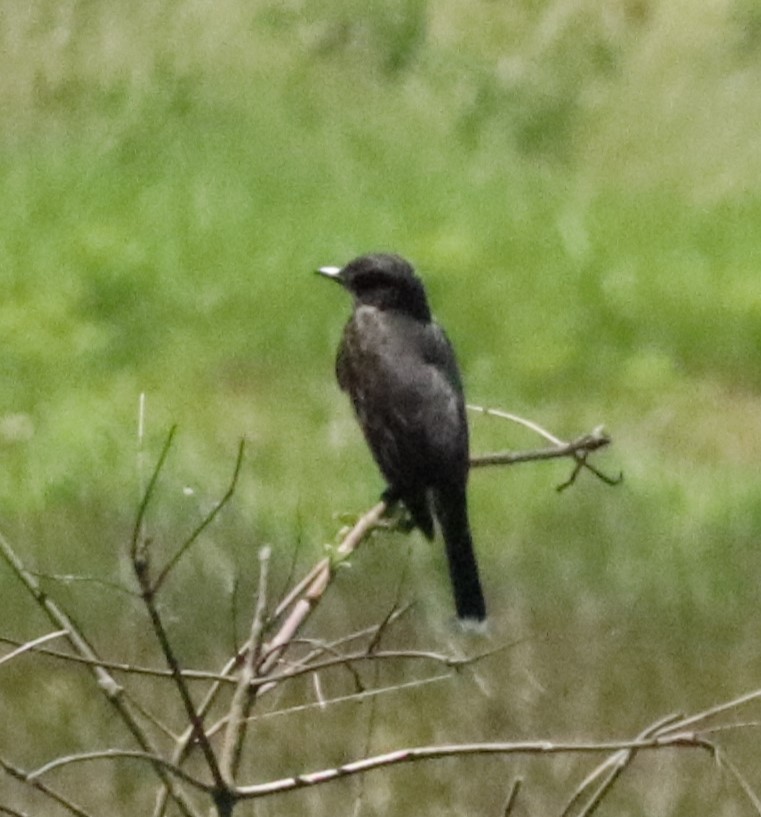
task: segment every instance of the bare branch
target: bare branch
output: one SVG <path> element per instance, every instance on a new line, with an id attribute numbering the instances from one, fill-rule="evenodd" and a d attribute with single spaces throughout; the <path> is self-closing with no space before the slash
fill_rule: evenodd
<path id="1" fill-rule="evenodd" d="M 198 706 L 197 710 L 199 718 L 204 719 L 215 702 L 220 691 L 224 686 L 230 675 L 242 659 L 244 653 L 241 651 L 226 662 L 220 674 L 223 678 L 215 680 Z M 172 756 L 172 763 L 179 766 L 187 757 L 193 748 L 194 727 L 190 725 L 177 740 L 177 744 Z M 153 817 L 159 817 L 164 814 L 167 796 L 167 791 L 163 788 L 157 792 L 153 813 Z M 207 736 L 211 737 L 225 722 L 206 730 Z"/>
<path id="2" fill-rule="evenodd" d="M 361 517 L 347 533 L 340 544 L 335 550 L 332 559 L 322 559 L 310 573 L 311 581 L 304 586 L 299 596 L 291 600 L 292 610 L 276 634 L 266 647 L 265 656 L 258 670 L 258 674 L 261 678 L 273 669 L 286 647 L 303 625 L 321 599 L 334 576 L 336 564 L 349 557 L 371 532 L 377 528 L 387 509 L 387 504 L 381 501 Z"/>
<path id="3" fill-rule="evenodd" d="M 458 657 L 441 653 L 421 650 L 364 650 L 346 654 L 338 654 L 331 657 L 309 663 L 301 662 L 278 674 L 255 679 L 251 681 L 251 686 L 261 686 L 274 684 L 333 667 L 368 661 L 399 660 L 426 660 L 440 663 L 448 667 L 456 669 L 475 663 L 493 655 L 507 648 L 503 646 L 471 656 Z"/>
<path id="4" fill-rule="evenodd" d="M 675 722 L 663 730 L 663 734 L 668 734 L 674 731 L 682 731 L 712 717 L 756 700 L 761 699 L 761 689 L 758 689 L 717 705 Z"/>
<path id="5" fill-rule="evenodd" d="M 757 815 L 761 816 L 761 799 L 751 786 L 739 769 L 729 758 L 725 752 L 716 749 L 716 755 L 720 765 L 728 771 L 738 784 L 743 793 L 754 808 Z"/>
<path id="6" fill-rule="evenodd" d="M 148 543 L 145 533 L 145 517 L 159 477 L 173 442 L 177 429 L 177 425 L 173 425 L 170 429 L 146 488 L 142 495 L 135 521 L 131 540 L 130 555 L 132 562 L 145 557 L 144 551 Z"/>
<path id="7" fill-rule="evenodd" d="M 757 729 L 761 728 L 761 721 L 757 720 L 746 720 L 712 726 L 704 727 L 700 730 L 701 734 L 706 735 L 713 735 L 725 732 L 753 729 Z"/>
<path id="8" fill-rule="evenodd" d="M 0 757 L 0 768 L 10 776 L 19 781 L 30 786 L 50 799 L 62 807 L 70 813 L 79 817 L 93 817 L 90 813 L 86 811 L 80 806 L 57 792 L 41 781 L 37 780 L 32 780 L 27 773 Z"/>
<path id="9" fill-rule="evenodd" d="M 643 740 L 586 742 L 563 742 L 537 741 L 460 744 L 416 747 L 398 750 L 381 755 L 365 758 L 336 767 L 259 784 L 237 788 L 236 794 L 240 799 L 256 798 L 329 782 L 375 769 L 403 764 L 457 756 L 504 755 L 537 755 L 610 753 L 625 750 L 649 751 L 687 747 L 707 749 L 713 752 L 713 746 L 697 734 L 685 732 L 665 737 L 657 737 Z"/>
<path id="10" fill-rule="evenodd" d="M 38 571 L 31 571 L 38 579 L 53 581 L 66 585 L 75 584 L 91 584 L 107 590 L 112 590 L 129 597 L 137 597 L 136 592 L 124 586 L 118 582 L 105 579 L 100 577 L 87 575 L 67 574 L 46 573 Z"/>
<path id="11" fill-rule="evenodd" d="M 470 464 L 472 468 L 497 465 L 509 465 L 531 461 L 538 461 L 562 458 L 570 456 L 584 456 L 610 444 L 610 438 L 605 432 L 601 431 L 596 434 L 586 434 L 570 442 L 560 443 L 556 446 L 519 452 L 499 452 L 471 457 Z"/>
<path id="12" fill-rule="evenodd" d="M 133 566 L 142 590 L 142 596 L 152 627 L 165 658 L 192 729 L 192 733 L 197 740 L 216 785 L 220 790 L 224 788 L 224 784 L 216 757 L 204 729 L 203 719 L 194 704 L 177 659 L 155 602 L 147 571 L 141 569 L 140 564 L 136 561 Z"/>
<path id="13" fill-rule="evenodd" d="M 271 550 L 268 546 L 259 551 L 259 582 L 255 612 L 253 618 L 248 642 L 249 646 L 239 674 L 239 678 L 234 692 L 227 719 L 227 727 L 220 764 L 223 776 L 228 785 L 232 786 L 239 764 L 246 731 L 246 725 L 255 693 L 251 686 L 259 659 L 261 648 L 261 640 L 264 628 L 267 603 L 267 590 L 269 562 Z"/>
<path id="14" fill-rule="evenodd" d="M 238 452 L 232 477 L 225 493 L 219 501 L 178 549 L 160 572 L 154 584 L 154 593 L 158 591 L 174 567 L 201 534 L 211 523 L 234 495 L 242 466 L 245 446 L 245 440 L 242 439 L 239 444 Z"/>
<path id="15" fill-rule="evenodd" d="M 601 426 L 571 442 L 565 442 L 534 422 L 505 411 L 468 404 L 467 409 L 486 415 L 508 420 L 528 428 L 551 443 L 552 447 L 522 452 L 501 452 L 471 457 L 471 467 L 478 467 L 498 465 L 509 465 L 531 461 L 541 461 L 571 456 L 576 462 L 570 478 L 556 488 L 561 492 L 574 483 L 580 471 L 585 468 L 605 483 L 612 486 L 620 483 L 623 479 L 622 472 L 616 477 L 610 477 L 588 463 L 587 459 L 590 454 L 610 444 L 611 439 Z"/>
<path id="16" fill-rule="evenodd" d="M 149 667 L 99 659 L 92 660 L 76 654 L 35 646 L 32 642 L 29 646 L 29 650 L 35 653 L 67 662 L 89 666 L 99 666 L 110 671 L 172 680 L 173 676 L 170 670 L 162 668 Z M 185 679 L 193 681 L 221 681 L 225 683 L 232 683 L 233 679 L 228 675 L 200 670 L 183 669 L 182 674 Z M 23 643 L 0 635 L 0 642 L 18 647 Z M 2 660 L 6 660 L 9 656 L 5 656 Z"/>
<path id="17" fill-rule="evenodd" d="M 15 658 L 29 651 L 35 651 L 43 644 L 49 641 L 66 636 L 67 630 L 59 630 L 52 633 L 47 634 L 31 641 L 26 642 L 10 653 L 0 658 L 0 666 L 4 663 L 9 662 Z"/>
<path id="18" fill-rule="evenodd" d="M 510 817 L 516 804 L 518 795 L 523 782 L 523 778 L 517 778 L 513 783 L 503 810 L 503 817 Z"/>
<path id="19" fill-rule="evenodd" d="M 292 644 L 302 644 L 313 647 L 313 651 L 303 658 L 299 660 L 298 665 L 304 664 L 326 653 L 333 655 L 337 654 L 338 648 L 363 638 L 373 638 L 382 624 L 375 624 L 339 637 L 329 642 L 304 637 L 292 639 Z M 399 608 L 395 608 L 388 622 L 394 623 L 411 609 L 414 605 L 410 603 Z"/>
<path id="20" fill-rule="evenodd" d="M 523 426 L 534 432 L 556 446 L 562 446 L 564 442 L 535 422 L 500 409 L 495 409 L 467 403 L 466 408 L 472 411 L 506 420 Z"/>
<path id="21" fill-rule="evenodd" d="M 158 754 L 132 712 L 129 700 L 123 693 L 123 689 L 102 665 L 94 649 L 70 616 L 63 611 L 42 589 L 38 581 L 26 568 L 5 537 L 0 533 L 0 555 L 7 563 L 54 626 L 67 632 L 66 638 L 77 653 L 88 661 L 97 685 L 120 716 L 125 725 L 143 751 L 149 756 Z M 193 813 L 192 807 L 161 765 L 156 763 L 154 769 L 185 817 L 192 817 Z"/>
<path id="22" fill-rule="evenodd" d="M 687 732 L 664 738 L 654 738 L 645 740 L 554 743 L 550 741 L 521 741 L 513 743 L 464 743 L 439 746 L 419 746 L 361 759 L 332 768 L 249 786 L 241 786 L 236 793 L 242 799 L 261 797 L 316 785 L 386 767 L 448 757 L 461 757 L 477 755 L 531 755 L 594 754 L 616 752 L 624 749 L 655 750 L 689 747 L 713 750 L 700 736 Z"/>
<path id="23" fill-rule="evenodd" d="M 28 814 L 17 811 L 9 807 L 0 804 L 0 814 L 9 815 L 11 817 L 28 817 Z"/>
<path id="24" fill-rule="evenodd" d="M 201 781 L 197 778 L 187 773 L 179 767 L 160 756 L 140 751 L 130 750 L 111 749 L 107 750 L 80 753 L 57 758 L 29 773 L 26 777 L 28 781 L 33 782 L 57 769 L 70 765 L 98 760 L 129 759 L 145 760 L 155 767 L 160 766 L 165 770 L 198 790 L 208 793 L 215 791 L 215 786 Z"/>
<path id="25" fill-rule="evenodd" d="M 568 817 L 587 791 L 603 774 L 608 773 L 606 777 L 592 795 L 585 806 L 579 811 L 579 817 L 589 817 L 596 809 L 604 797 L 622 773 L 634 759 L 636 753 L 632 750 L 625 750 L 616 753 L 607 759 L 589 774 L 579 786 L 562 813 L 561 817 Z M 637 740 L 644 740 L 660 734 L 663 727 L 671 724 L 679 720 L 681 716 L 672 714 L 660 719 L 647 727 L 637 736 Z"/>
<path id="26" fill-rule="evenodd" d="M 318 708 L 323 710 L 330 706 L 337 704 L 362 701 L 391 693 L 396 693 L 409 689 L 414 689 L 445 681 L 451 680 L 451 673 L 442 673 L 437 675 L 382 687 L 378 687 L 328 699 L 318 702 L 312 702 L 293 706 L 253 716 L 251 720 L 256 721 L 279 717 L 303 712 Z"/>

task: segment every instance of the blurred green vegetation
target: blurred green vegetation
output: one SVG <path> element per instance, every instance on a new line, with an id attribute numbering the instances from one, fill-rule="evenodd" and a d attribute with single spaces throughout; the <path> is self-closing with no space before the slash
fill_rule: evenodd
<path id="1" fill-rule="evenodd" d="M 282 574 L 294 558 L 307 565 L 334 536 L 337 512 L 358 512 L 373 502 L 382 486 L 333 378 L 333 353 L 350 304 L 310 272 L 369 250 L 392 249 L 414 259 L 461 358 L 469 400 L 522 413 L 569 438 L 604 422 L 616 443 L 599 464 L 625 474 L 624 486 L 611 490 L 587 477 L 558 497 L 569 466 L 531 466 L 472 475 L 472 513 L 497 640 L 528 639 L 487 671 L 490 696 L 473 704 L 476 686 L 447 693 L 450 716 L 425 735 L 424 719 L 409 718 L 411 734 L 384 726 L 383 741 L 449 739 L 470 705 L 485 733 L 617 735 L 675 708 L 704 706 L 757 684 L 761 507 L 761 150 L 761 12 L 748 0 L 701 4 L 663 0 L 473 2 L 305 3 L 260 0 L 6 3 L 0 33 L 0 278 L 0 452 L 0 524 L 41 571 L 125 578 L 124 554 L 141 482 L 172 423 L 180 429 L 151 522 L 161 542 L 179 541 L 224 490 L 241 436 L 247 439 L 247 457 L 237 498 L 183 566 L 174 601 L 187 650 L 230 649 L 229 633 L 198 632 L 190 587 L 204 587 L 208 611 L 225 623 L 235 577 L 250 591 L 257 544 L 271 542 Z M 399 554 L 412 550 L 403 594 L 423 599 L 416 639 L 437 639 L 450 602 L 440 553 L 415 539 L 396 539 L 357 559 L 321 626 L 377 621 L 397 595 Z M 735 813 L 729 792 L 697 793 L 670 766 L 652 814 L 686 814 L 712 796 L 714 814 Z M 114 623 L 109 593 L 55 585 L 107 632 L 140 633 L 128 619 Z M 474 449 L 534 446 L 537 441 L 513 427 L 473 416 Z M 1 571 L 6 628 L 37 632 L 11 577 Z M 139 393 L 147 394 L 146 437 L 138 452 L 137 411 Z M 439 713 L 441 698 L 421 699 L 420 713 Z M 421 811 L 408 793 L 400 809 Z"/>

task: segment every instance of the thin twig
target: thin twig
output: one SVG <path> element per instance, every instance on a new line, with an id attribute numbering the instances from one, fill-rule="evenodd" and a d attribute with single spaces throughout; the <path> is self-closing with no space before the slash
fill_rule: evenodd
<path id="1" fill-rule="evenodd" d="M 204 517 L 200 523 L 164 566 L 154 583 L 154 592 L 158 591 L 172 570 L 200 535 L 211 523 L 224 507 L 232 498 L 235 492 L 242 465 L 246 440 L 242 439 L 239 444 L 238 452 L 232 477 L 225 493 L 211 511 Z"/>
<path id="2" fill-rule="evenodd" d="M 666 735 L 674 731 L 680 732 L 714 716 L 725 712 L 756 700 L 761 699 L 761 689 L 758 689 L 742 695 L 728 701 L 714 706 L 688 717 L 679 720 L 665 728 L 662 733 Z"/>
<path id="3" fill-rule="evenodd" d="M 754 808 L 757 815 L 761 816 L 761 799 L 744 776 L 739 769 L 729 758 L 725 752 L 715 749 L 717 759 L 721 766 L 726 769 L 738 784 L 743 793 Z"/>
<path id="4" fill-rule="evenodd" d="M 148 542 L 145 533 L 145 517 L 157 483 L 158 479 L 170 450 L 177 430 L 177 425 L 173 425 L 168 433 L 158 459 L 146 488 L 141 497 L 133 529 L 130 551 L 130 557 L 133 562 L 143 555 L 138 552 L 145 548 Z"/>
<path id="5" fill-rule="evenodd" d="M 610 439 L 604 432 L 602 436 L 584 435 L 570 442 L 562 443 L 552 447 L 516 452 L 507 451 L 474 456 L 470 460 L 471 468 L 498 465 L 508 465 L 532 461 L 538 461 L 562 458 L 570 456 L 581 456 L 597 450 L 610 444 Z"/>
<path id="6" fill-rule="evenodd" d="M 196 708 L 191 696 L 156 603 L 156 592 L 158 585 L 152 582 L 148 549 L 149 540 L 143 533 L 143 521 L 152 495 L 164 465 L 174 437 L 176 426 L 172 426 L 150 478 L 147 488 L 139 507 L 136 521 L 133 530 L 133 539 L 130 551 L 133 570 L 141 592 L 141 596 L 153 630 L 173 678 L 174 684 L 184 708 L 190 725 L 215 783 L 215 789 L 221 792 L 226 788 L 216 757 L 204 729 L 203 719 Z"/>
<path id="7" fill-rule="evenodd" d="M 436 662 L 452 668 L 457 669 L 475 663 L 493 655 L 513 645 L 507 645 L 474 655 L 460 658 L 455 656 L 423 650 L 364 650 L 346 654 L 337 654 L 331 657 L 309 663 L 299 663 L 278 674 L 255 679 L 251 682 L 251 686 L 262 686 L 276 683 L 337 666 L 369 661 L 398 660 L 424 660 Z"/>
<path id="8" fill-rule="evenodd" d="M 65 637 L 67 634 L 67 630 L 58 630 L 22 644 L 14 650 L 0 659 L 0 666 L 4 663 L 9 662 L 15 658 L 29 651 L 33 651 L 38 650 L 41 645 L 57 638 Z"/>
<path id="9" fill-rule="evenodd" d="M 253 785 L 240 787 L 235 794 L 241 799 L 256 798 L 326 783 L 353 775 L 366 773 L 371 770 L 403 764 L 450 757 L 493 755 L 538 755 L 610 753 L 622 750 L 650 751 L 686 747 L 707 749 L 713 752 L 713 747 L 695 733 L 680 733 L 664 739 L 660 737 L 644 740 L 587 742 L 566 742 L 534 741 L 461 744 L 415 747 L 397 750 L 384 754 L 365 758 L 336 767 Z"/>
<path id="10" fill-rule="evenodd" d="M 615 477 L 606 475 L 587 461 L 589 454 L 610 444 L 611 439 L 601 426 L 571 442 L 567 442 L 562 440 L 531 420 L 501 410 L 468 404 L 467 409 L 486 415 L 508 420 L 528 428 L 551 443 L 553 447 L 523 452 L 501 452 L 471 457 L 471 467 L 479 467 L 497 465 L 510 465 L 524 462 L 547 460 L 570 456 L 575 459 L 575 466 L 568 480 L 556 487 L 558 491 L 562 491 L 572 485 L 583 468 L 587 469 L 606 484 L 613 486 L 619 484 L 623 479 L 622 473 Z"/>
<path id="11" fill-rule="evenodd" d="M 220 674 L 221 678 L 215 680 L 197 708 L 199 718 L 204 719 L 216 700 L 220 692 L 225 686 L 225 682 L 234 680 L 230 675 L 239 664 L 243 657 L 244 652 L 239 652 L 226 662 Z M 191 724 L 178 738 L 171 762 L 178 767 L 187 758 L 194 746 L 193 741 L 194 729 Z M 163 788 L 157 792 L 152 817 L 159 817 L 165 813 L 167 793 Z M 218 724 L 206 730 L 206 734 L 210 737 L 217 731 Z M 220 725 L 225 725 L 223 720 Z"/>
<path id="12" fill-rule="evenodd" d="M 510 817 L 516 804 L 518 795 L 523 782 L 523 778 L 517 778 L 513 783 L 503 810 L 503 817 Z"/>
<path id="13" fill-rule="evenodd" d="M 109 671 L 171 680 L 173 676 L 170 670 L 163 668 L 148 667 L 100 659 L 94 660 L 72 653 L 40 647 L 30 643 L 29 650 L 37 654 L 73 663 L 89 666 L 100 666 Z M 201 670 L 183 669 L 182 674 L 186 680 L 195 681 L 220 681 L 224 683 L 232 683 L 233 679 L 228 675 Z M 18 647 L 23 646 L 22 642 L 2 636 L 0 636 L 0 642 Z M 4 656 L 0 663 L 10 657 Z"/>
<path id="14" fill-rule="evenodd" d="M 143 600 L 151 622 L 152 627 L 173 677 L 174 683 L 184 707 L 188 720 L 217 788 L 221 790 L 225 787 L 216 757 L 204 729 L 203 719 L 196 708 L 182 673 L 179 662 L 175 654 L 157 607 L 155 601 L 147 574 L 141 573 L 137 563 L 134 568 L 143 588 Z"/>
<path id="15" fill-rule="evenodd" d="M 37 571 L 30 571 L 38 578 L 42 580 L 53 581 L 64 585 L 77 584 L 92 584 L 107 590 L 112 590 L 127 596 L 135 597 L 137 594 L 132 590 L 115 581 L 104 579 L 100 577 L 94 576 L 71 574 L 63 574 L 49 573 Z"/>
<path id="16" fill-rule="evenodd" d="M 351 702 L 355 703 L 390 693 L 396 693 L 410 689 L 414 689 L 433 684 L 451 680 L 451 673 L 440 673 L 440 674 L 407 682 L 355 692 L 317 702 L 312 702 L 279 709 L 257 715 L 252 716 L 251 721 L 260 721 L 300 713 L 318 708 L 322 710 L 333 705 Z"/>
<path id="17" fill-rule="evenodd" d="M 396 605 L 393 605 L 381 621 L 366 648 L 366 653 L 370 655 L 378 651 L 380 646 L 381 641 L 392 621 L 396 609 Z"/>
<path id="18" fill-rule="evenodd" d="M 292 645 L 304 645 L 312 647 L 312 651 L 295 662 L 288 666 L 299 666 L 308 663 L 325 654 L 335 655 L 340 648 L 354 641 L 368 637 L 372 638 L 379 628 L 381 624 L 375 624 L 341 636 L 329 642 L 311 638 L 299 637 L 292 639 Z M 391 617 L 390 622 L 394 623 L 413 608 L 413 603 L 408 603 L 402 607 L 396 608 Z"/>
<path id="19" fill-rule="evenodd" d="M 92 817 L 92 815 L 70 799 L 60 794 L 43 782 L 38 780 L 32 780 L 27 773 L 0 757 L 0 768 L 11 777 L 25 784 L 30 786 L 62 807 L 70 813 L 79 817 Z"/>
<path id="20" fill-rule="evenodd" d="M 578 787 L 563 811 L 560 817 L 567 817 L 592 785 L 604 774 L 609 773 L 584 806 L 579 812 L 579 817 L 591 815 L 618 778 L 634 758 L 635 754 L 633 750 L 624 750 L 616 753 L 607 759 L 589 774 Z M 678 721 L 682 716 L 671 714 L 649 725 L 637 736 L 637 740 L 644 740 L 658 735 L 664 727 Z"/>
<path id="21" fill-rule="evenodd" d="M 229 786 L 233 786 L 241 757 L 247 722 L 253 699 L 251 683 L 254 679 L 261 649 L 261 640 L 264 629 L 267 604 L 268 571 L 271 552 L 270 547 L 262 547 L 259 553 L 259 580 L 256 606 L 252 621 L 248 643 L 249 647 L 239 673 L 239 678 L 233 696 L 228 714 L 227 725 L 220 764 L 223 776 Z"/>
<path id="22" fill-rule="evenodd" d="M 557 446 L 562 446 L 564 442 L 535 422 L 500 409 L 495 409 L 467 403 L 466 408 L 471 411 L 477 412 L 489 416 L 493 416 L 501 419 L 505 419 L 525 427 Z"/>
<path id="23" fill-rule="evenodd" d="M 28 813 L 24 812 L 20 812 L 7 806 L 0 804 L 0 814 L 7 815 L 10 817 L 29 817 Z"/>
<path id="24" fill-rule="evenodd" d="M 131 711 L 129 699 L 123 694 L 123 689 L 103 666 L 92 646 L 70 616 L 66 613 L 43 591 L 38 581 L 25 567 L 5 537 L 0 533 L 0 555 L 10 567 L 54 626 L 67 632 L 66 638 L 77 653 L 88 661 L 97 685 L 117 712 L 130 733 L 146 755 L 150 757 L 158 754 L 149 738 L 145 733 Z M 160 764 L 154 764 L 154 769 L 185 817 L 192 817 L 194 810 L 167 772 Z"/>
<path id="25" fill-rule="evenodd" d="M 30 772 L 27 776 L 28 781 L 34 781 L 57 769 L 70 765 L 99 760 L 130 759 L 145 760 L 155 767 L 160 766 L 167 772 L 195 788 L 206 793 L 211 793 L 216 789 L 215 785 L 205 783 L 159 755 L 156 755 L 141 751 L 114 749 L 80 753 L 57 758 Z"/>
<path id="26" fill-rule="evenodd" d="M 138 484 L 138 497 L 141 501 L 147 494 L 145 479 L 146 454 L 145 443 L 146 411 L 146 395 L 144 391 L 139 394 L 138 413 L 137 436 L 136 465 L 136 469 Z M 133 531 L 133 546 L 137 539 L 144 541 L 146 537 L 145 522 L 144 513 L 140 523 L 140 529 Z"/>
<path id="27" fill-rule="evenodd" d="M 704 727 L 700 730 L 702 735 L 712 735 L 720 733 L 740 730 L 757 729 L 761 728 L 761 721 L 757 720 L 746 720 L 712 726 L 708 727 Z"/>
<path id="28" fill-rule="evenodd" d="M 266 647 L 266 656 L 257 671 L 260 677 L 269 673 L 275 665 L 291 640 L 295 636 L 318 603 L 334 576 L 336 564 L 348 557 L 377 526 L 387 510 L 387 504 L 382 500 L 361 517 L 346 535 L 339 546 L 335 550 L 333 559 L 323 559 L 319 564 L 319 570 L 309 572 L 313 577 L 311 581 L 303 590 L 299 598 L 294 601 L 290 613 L 276 634 Z"/>

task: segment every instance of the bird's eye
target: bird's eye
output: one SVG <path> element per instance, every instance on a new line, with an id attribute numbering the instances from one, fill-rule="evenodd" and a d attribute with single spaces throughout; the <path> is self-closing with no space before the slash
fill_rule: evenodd
<path id="1" fill-rule="evenodd" d="M 354 281 L 354 287 L 356 291 L 361 292 L 388 286 L 388 279 L 384 274 L 376 271 L 370 271 L 357 276 Z"/>

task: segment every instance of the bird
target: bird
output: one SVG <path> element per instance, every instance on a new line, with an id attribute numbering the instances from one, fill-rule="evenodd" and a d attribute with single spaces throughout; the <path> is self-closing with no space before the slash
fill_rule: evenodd
<path id="1" fill-rule="evenodd" d="M 336 358 L 336 375 L 340 389 L 347 393 L 368 446 L 388 486 L 382 497 L 391 506 L 401 501 L 415 526 L 430 540 L 434 535 L 434 518 L 443 536 L 457 615 L 462 622 L 483 622 L 487 614 L 468 517 L 467 486 L 469 471 L 469 438 L 462 381 L 454 350 L 443 328 L 433 319 L 424 285 L 409 262 L 397 254 L 378 253 L 359 256 L 342 267 L 322 266 L 316 272 L 340 284 L 353 298 L 353 311 L 344 328 Z"/>

